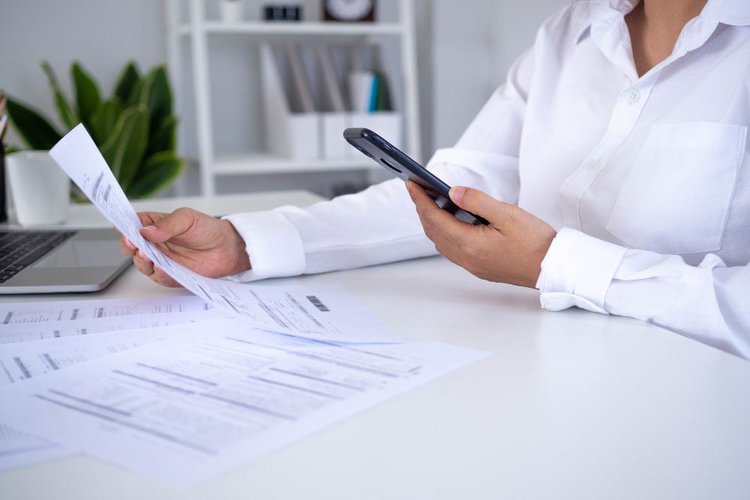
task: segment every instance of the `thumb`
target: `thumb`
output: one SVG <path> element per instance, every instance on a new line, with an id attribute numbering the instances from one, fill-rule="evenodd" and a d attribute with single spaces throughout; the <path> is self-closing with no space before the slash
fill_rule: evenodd
<path id="1" fill-rule="evenodd" d="M 484 218 L 491 222 L 499 222 L 509 217 L 513 206 L 498 200 L 487 194 L 479 190 L 461 186 L 451 188 L 449 195 L 452 202 L 462 209 L 471 212 Z"/>
<path id="2" fill-rule="evenodd" d="M 194 218 L 191 211 L 187 209 L 179 209 L 146 226 L 142 227 L 140 230 L 141 235 L 150 242 L 159 244 L 167 241 L 188 231 L 194 225 Z"/>

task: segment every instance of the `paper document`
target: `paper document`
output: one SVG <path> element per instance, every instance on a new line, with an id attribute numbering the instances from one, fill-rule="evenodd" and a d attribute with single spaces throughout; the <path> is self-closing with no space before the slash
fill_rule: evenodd
<path id="1" fill-rule="evenodd" d="M 115 334 L 107 335 L 87 335 L 0 345 L 0 386 L 26 380 L 36 376 L 65 368 L 83 362 L 164 339 L 182 332 L 180 325 L 176 324 L 169 328 L 149 328 L 119 331 Z"/>
<path id="2" fill-rule="evenodd" d="M 232 313 L 249 319 L 255 326 L 272 331 L 286 332 L 307 337 L 340 341 L 363 342 L 388 340 L 382 325 L 362 307 L 342 294 L 326 291 L 297 289 L 259 285 L 253 286 L 225 280 L 207 278 L 197 274 L 168 258 L 141 236 L 138 231 L 142 224 L 84 126 L 78 125 L 53 147 L 50 154 L 109 221 L 151 260 L 182 285 L 206 301 Z"/>
<path id="3" fill-rule="evenodd" d="M 0 344 L 83 335 L 121 330 L 171 325 L 219 316 L 222 312 L 194 296 L 164 297 L 145 299 L 110 299 L 0 304 Z"/>
<path id="4" fill-rule="evenodd" d="M 5 344 L 71 337 L 84 336 L 89 336 L 93 334 L 117 332 L 124 330 L 153 328 L 206 320 L 211 318 L 228 317 L 223 311 L 212 309 L 213 310 L 188 313 L 176 313 L 152 315 L 134 315 L 92 320 L 70 320 L 45 323 L 25 324 L 0 329 L 0 349 Z"/>
<path id="5" fill-rule="evenodd" d="M 10 325 L 51 322 L 65 320 L 84 320 L 108 318 L 133 315 L 180 313 L 209 310 L 213 307 L 194 296 L 179 296 L 175 297 L 160 297 L 125 299 L 102 299 L 86 300 L 44 301 L 0 304 L 0 328 Z"/>
<path id="6" fill-rule="evenodd" d="M 180 334 L 182 330 L 178 327 L 135 331 L 124 331 L 114 335 L 74 337 L 4 345 L 0 347 L 0 385 L 26 380 L 34 376 L 58 370 L 110 354 L 167 338 L 168 336 Z M 0 424 L 0 470 L 16 468 L 74 455 L 78 453 L 42 439 L 31 436 Z"/>
<path id="7" fill-rule="evenodd" d="M 0 424 L 0 471 L 32 465 L 38 463 L 75 455 L 76 453 L 65 449 L 55 444 L 43 440 L 14 430 L 7 426 Z"/>
<path id="8" fill-rule="evenodd" d="M 213 323 L 209 329 L 200 323 L 187 324 L 180 335 L 69 368 L 53 376 L 45 375 L 0 389 L 0 398 L 15 404 L 0 407 L 0 422 L 108 461 L 132 471 L 182 487 L 192 486 L 279 448 L 295 440 L 486 355 L 480 352 L 433 342 L 380 345 L 342 345 L 269 333 L 249 327 L 247 322 L 235 319 Z"/>
<path id="9" fill-rule="evenodd" d="M 299 47 L 292 43 L 285 45 L 285 49 L 291 72 L 295 99 L 290 100 L 298 105 L 293 111 L 298 111 L 304 113 L 312 113 L 316 112 L 316 108 L 312 94 L 310 85 L 308 81 Z"/>
<path id="10" fill-rule="evenodd" d="M 339 113 L 344 113 L 347 111 L 342 92 L 338 79 L 330 48 L 326 45 L 318 45 L 316 49 L 323 80 L 331 111 Z"/>

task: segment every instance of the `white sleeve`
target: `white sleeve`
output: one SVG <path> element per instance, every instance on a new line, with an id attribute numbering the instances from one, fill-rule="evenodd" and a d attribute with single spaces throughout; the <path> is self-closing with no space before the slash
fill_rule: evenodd
<path id="1" fill-rule="evenodd" d="M 231 278 L 243 281 L 346 269 L 436 254 L 433 244 L 425 236 L 414 207 L 401 180 L 391 180 L 369 188 L 358 194 L 343 196 L 305 208 L 283 207 L 267 212 L 240 214 L 226 217 L 234 226 L 245 241 L 253 270 Z M 519 185 L 518 174 L 518 152 L 528 87 L 531 82 L 533 60 L 531 51 L 520 58 L 511 69 L 507 82 L 494 93 L 454 148 L 438 150 L 427 167 L 450 185 L 464 185 L 483 190 L 495 197 L 511 203 L 517 203 Z"/>
<path id="2" fill-rule="evenodd" d="M 542 264 L 542 271 L 537 286 L 541 292 L 541 303 L 544 308 L 555 311 L 575 306 L 592 311 L 636 318 L 649 322 L 718 348 L 750 359 L 750 309 L 747 305 L 750 294 L 750 266 L 727 267 L 719 257 L 709 253 L 698 266 L 688 265 L 681 257 L 625 248 L 591 237 L 573 229 L 564 229 L 559 232 Z"/>

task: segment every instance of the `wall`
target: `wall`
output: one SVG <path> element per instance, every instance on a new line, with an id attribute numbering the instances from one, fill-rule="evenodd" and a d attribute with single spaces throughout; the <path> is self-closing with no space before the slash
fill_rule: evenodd
<path id="1" fill-rule="evenodd" d="M 520 1 L 504 0 L 466 0 L 459 2 L 436 0 L 433 7 L 433 49 L 434 95 L 433 148 L 452 146 L 492 93 L 504 80 L 511 65 L 533 42 L 536 31 L 545 19 L 568 4 L 571 0 L 524 0 Z"/>
<path id="2" fill-rule="evenodd" d="M 71 0 L 67 1 L 47 0 L 3 0 L 3 11 L 0 17 L 0 88 L 51 113 L 54 109 L 45 78 L 38 65 L 43 58 L 49 60 L 65 90 L 70 91 L 69 64 L 76 58 L 101 82 L 103 92 L 110 92 L 119 72 L 127 60 L 135 58 L 143 68 L 163 61 L 165 52 L 163 3 L 153 0 Z"/>
<path id="3" fill-rule="evenodd" d="M 104 92 L 110 91 L 124 62 L 133 57 L 144 68 L 166 60 L 164 4 L 158 0 L 4 0 L 0 28 L 0 88 L 23 100 L 34 103 L 48 113 L 53 113 L 53 104 L 37 61 L 44 59 L 50 60 L 66 90 L 70 90 L 68 74 L 69 62 L 79 59 L 101 84 Z M 502 78 L 515 57 L 530 43 L 541 20 L 565 4 L 565 0 L 492 1 L 488 0 L 417 0 L 417 30 L 424 152 L 426 158 L 434 148 L 449 146 L 455 141 Z M 215 118 L 233 123 L 228 132 L 217 139 L 218 146 L 226 150 L 238 150 L 262 139 L 261 134 L 252 134 L 259 122 L 253 99 L 257 100 L 253 60 L 243 56 L 246 47 L 241 40 L 227 38 L 216 42 L 211 49 L 212 70 L 219 76 L 212 88 Z M 276 176 L 248 179 L 227 179 L 218 186 L 225 191 L 250 191 L 292 188 L 306 188 L 328 195 L 333 182 L 359 183 L 365 179 L 359 174 Z M 192 114 L 182 116 L 183 137 L 181 148 L 186 154 L 193 154 L 195 139 Z M 263 2 L 259 0 L 245 0 L 246 14 L 253 14 Z M 308 16 L 318 10 L 318 0 L 302 0 Z M 183 184 L 188 192 L 196 192 L 196 176 L 192 172 Z M 394 7 L 386 7 L 387 0 L 380 0 L 385 14 Z M 185 101 L 190 102 L 189 87 L 185 93 Z M 234 99 L 222 99 L 226 95 L 241 96 Z"/>

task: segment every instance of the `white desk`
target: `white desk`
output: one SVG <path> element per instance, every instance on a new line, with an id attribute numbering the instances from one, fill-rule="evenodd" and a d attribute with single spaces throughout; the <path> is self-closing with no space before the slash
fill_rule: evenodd
<path id="1" fill-rule="evenodd" d="M 176 491 L 95 460 L 80 457 L 0 474 L 0 498 L 111 499 L 300 499 L 304 498 L 379 499 L 620 498 L 749 498 L 750 490 L 750 363 L 636 320 L 603 316 L 576 310 L 554 313 L 540 310 L 536 291 L 482 282 L 439 257 L 351 271 L 290 279 L 284 283 L 344 286 L 393 329 L 408 338 L 426 338 L 492 351 L 493 356 L 385 403 L 189 492 Z M 167 294 L 181 292 L 162 289 L 131 272 L 104 295 Z"/>

